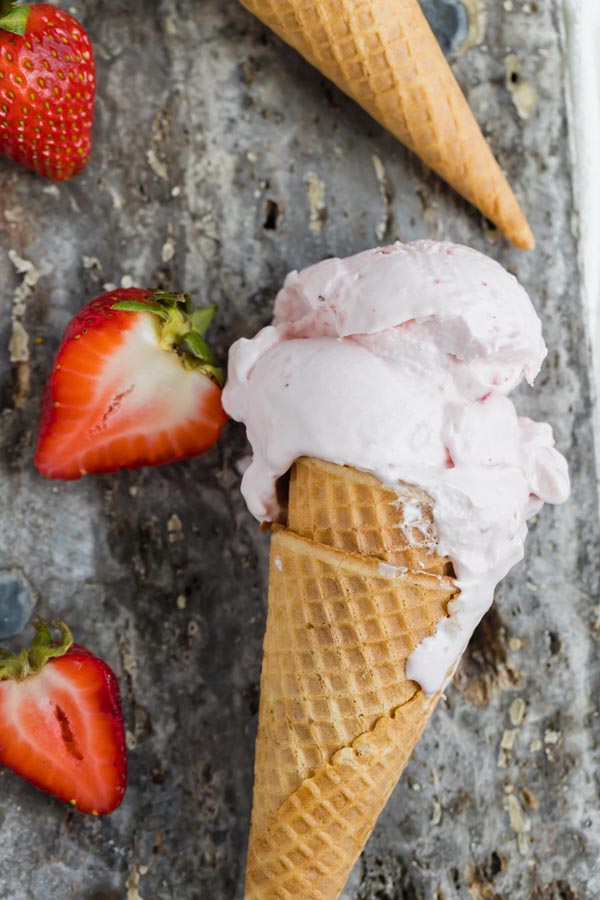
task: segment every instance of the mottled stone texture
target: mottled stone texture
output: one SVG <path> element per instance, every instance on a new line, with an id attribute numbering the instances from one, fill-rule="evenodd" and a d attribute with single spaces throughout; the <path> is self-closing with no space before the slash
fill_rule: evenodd
<path id="1" fill-rule="evenodd" d="M 600 897 L 598 765 L 598 519 L 590 412 L 589 358 L 578 288 L 558 1 L 490 3 L 470 2 L 472 37 L 485 25 L 484 40 L 453 61 L 456 73 L 530 217 L 539 245 L 535 252 L 522 255 L 484 228 L 481 218 L 350 102 L 231 0 L 75 0 L 74 10 L 89 29 L 97 52 L 99 87 L 94 155 L 83 177 L 57 188 L 0 160 L 1 230 L 0 395 L 0 568 L 22 571 L 39 597 L 38 610 L 69 619 L 78 638 L 106 657 L 121 678 L 130 748 L 130 787 L 120 811 L 105 819 L 83 818 L 5 772 L 0 772 L 0 900 L 241 900 L 266 593 L 268 536 L 260 533 L 241 500 L 236 464 L 247 451 L 241 427 L 230 424 L 219 446 L 200 459 L 173 467 L 55 485 L 41 480 L 31 465 L 40 392 L 63 329 L 78 307 L 110 282 L 185 288 L 221 309 L 211 336 L 222 359 L 230 342 L 269 321 L 272 296 L 288 270 L 333 254 L 345 255 L 394 238 L 453 238 L 488 252 L 510 267 L 528 288 L 543 319 L 550 354 L 535 389 L 521 391 L 520 410 L 554 422 L 559 446 L 571 460 L 574 494 L 568 506 L 544 510 L 532 526 L 526 559 L 499 590 L 495 610 L 484 623 L 347 886 L 344 900 L 559 900 Z M 539 98 L 528 119 L 521 119 L 506 83 L 506 56 L 518 58 L 520 77 L 532 81 Z M 25 313 L 16 312 L 29 336 L 29 359 L 11 364 L 7 350 L 12 329 L 13 297 L 25 278 Z M 464 20 L 452 15 L 453 0 L 427 0 L 427 13 L 457 29 Z M 456 46 L 456 34 L 445 34 L 446 47 Z"/>

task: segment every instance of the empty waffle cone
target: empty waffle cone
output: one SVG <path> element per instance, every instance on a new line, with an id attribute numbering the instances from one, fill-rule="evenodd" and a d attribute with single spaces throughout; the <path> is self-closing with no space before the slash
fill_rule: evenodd
<path id="1" fill-rule="evenodd" d="M 375 557 L 391 565 L 411 570 L 450 576 L 454 574 L 450 560 L 437 554 L 438 541 L 433 520 L 433 502 L 430 496 L 415 486 L 400 483 L 393 487 L 385 487 L 371 474 L 346 466 L 339 466 L 312 457 L 301 457 L 293 466 L 289 488 L 289 510 L 288 527 L 291 531 L 321 543 L 354 553 Z"/>
<path id="2" fill-rule="evenodd" d="M 518 247 L 528 249 L 535 245 L 534 237 L 507 180 L 494 157 L 444 56 L 416 0 L 240 0 L 245 6 L 353 99 L 502 230 L 508 239 Z"/>
<path id="3" fill-rule="evenodd" d="M 246 900 L 336 900 L 427 722 L 438 698 L 427 698 L 418 685 L 405 677 L 405 662 L 415 647 L 433 631 L 458 589 L 450 579 L 421 572 L 396 572 L 376 558 L 359 556 L 279 529 L 272 535 L 268 619 L 265 639 L 256 753 L 254 797 L 246 879 Z"/>

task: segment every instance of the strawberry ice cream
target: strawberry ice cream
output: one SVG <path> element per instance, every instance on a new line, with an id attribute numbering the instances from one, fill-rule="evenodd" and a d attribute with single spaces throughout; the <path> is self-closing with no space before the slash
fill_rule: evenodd
<path id="1" fill-rule="evenodd" d="M 532 384 L 546 354 L 539 320 L 523 287 L 496 262 L 471 249 L 448 243 L 420 241 L 367 251 L 344 260 L 330 259 L 288 276 L 275 301 L 275 321 L 250 340 L 241 339 L 230 348 L 229 379 L 222 397 L 226 411 L 245 425 L 254 456 L 243 478 L 242 489 L 251 512 L 261 521 L 277 521 L 280 516 L 275 484 L 299 456 L 310 456 L 372 472 L 383 484 L 413 483 L 432 496 L 440 552 L 452 559 L 460 592 L 433 636 L 423 640 L 410 657 L 406 671 L 429 695 L 442 688 L 479 621 L 491 604 L 496 585 L 523 556 L 528 520 L 546 503 L 562 503 L 569 495 L 567 463 L 554 446 L 551 426 L 518 416 L 508 394 L 524 378 Z"/>

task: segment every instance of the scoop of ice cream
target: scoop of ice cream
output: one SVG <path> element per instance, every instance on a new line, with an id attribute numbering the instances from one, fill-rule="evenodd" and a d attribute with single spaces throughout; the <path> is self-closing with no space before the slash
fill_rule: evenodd
<path id="1" fill-rule="evenodd" d="M 250 340 L 240 339 L 230 350 L 228 382 L 222 398 L 228 414 L 245 424 L 254 455 L 241 487 L 251 512 L 262 521 L 276 521 L 280 513 L 274 485 L 302 454 L 369 471 L 387 485 L 402 481 L 418 485 L 432 495 L 441 551 L 453 560 L 461 592 L 435 634 L 416 648 L 406 670 L 429 694 L 438 690 L 493 598 L 495 585 L 522 556 L 527 520 L 544 502 L 559 503 L 568 498 L 569 486 L 566 461 L 554 448 L 551 427 L 518 417 L 508 394 L 523 378 L 532 383 L 546 354 L 539 320 L 525 290 L 500 264 L 469 248 L 446 243 L 418 242 L 367 251 L 344 260 L 330 259 L 288 276 L 276 299 L 274 322 Z"/>

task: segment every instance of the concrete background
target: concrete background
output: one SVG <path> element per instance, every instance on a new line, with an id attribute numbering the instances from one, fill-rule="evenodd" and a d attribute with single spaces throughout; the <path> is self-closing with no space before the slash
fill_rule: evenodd
<path id="1" fill-rule="evenodd" d="M 239 494 L 238 462 L 247 451 L 241 427 L 230 423 L 219 446 L 197 461 L 61 485 L 43 481 L 31 466 L 40 393 L 64 328 L 75 310 L 109 284 L 176 287 L 221 307 L 211 338 L 222 360 L 234 338 L 250 334 L 270 319 L 272 298 L 288 269 L 397 239 L 448 238 L 471 244 L 501 260 L 523 281 L 542 317 L 550 353 L 536 386 L 517 399 L 522 413 L 550 420 L 573 472 L 573 500 L 565 507 L 545 509 L 532 526 L 526 559 L 498 591 L 496 607 L 485 620 L 347 886 L 344 900 L 587 900 L 600 896 L 598 765 L 599 528 L 592 437 L 588 347 L 580 298 L 563 82 L 563 46 L 559 2 L 425 0 L 425 4 L 476 114 L 527 211 L 539 245 L 530 255 L 511 249 L 430 172 L 231 0 L 77 0 L 71 8 L 91 33 L 97 56 L 99 86 L 94 154 L 85 174 L 71 183 L 52 186 L 0 159 L 0 276 L 5 297 L 0 310 L 0 624 L 5 632 L 22 627 L 35 598 L 40 613 L 68 618 L 79 641 L 106 657 L 121 679 L 130 749 L 130 785 L 122 807 L 107 819 L 84 818 L 4 771 L 0 772 L 0 900 L 241 900 L 266 593 L 268 537 L 258 531 Z M 30 341 L 12 363 L 7 348 L 22 327 Z"/>

